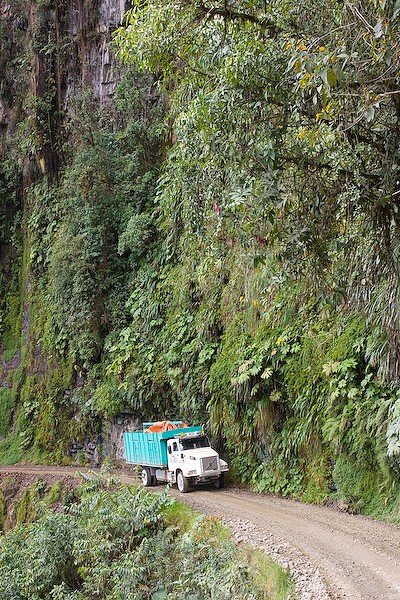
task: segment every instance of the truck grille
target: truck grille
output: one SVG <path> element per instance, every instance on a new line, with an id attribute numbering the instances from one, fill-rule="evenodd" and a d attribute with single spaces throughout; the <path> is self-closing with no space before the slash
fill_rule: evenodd
<path id="1" fill-rule="evenodd" d="M 218 458 L 216 457 L 209 457 L 205 458 L 202 458 L 202 466 L 203 472 L 210 471 L 218 471 Z"/>

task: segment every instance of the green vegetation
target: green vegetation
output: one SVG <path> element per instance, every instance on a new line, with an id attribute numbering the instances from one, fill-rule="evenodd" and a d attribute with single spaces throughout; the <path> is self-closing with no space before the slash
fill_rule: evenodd
<path id="1" fill-rule="evenodd" d="M 3 436 L 7 435 L 9 431 L 9 417 L 11 409 L 14 404 L 14 400 L 12 391 L 8 388 L 2 388 L 0 391 L 0 412 L 4 416 L 0 424 L 0 435 Z"/>
<path id="2" fill-rule="evenodd" d="M 168 416 L 207 422 L 216 443 L 231 463 L 234 477 L 261 492 L 269 491 L 321 504 L 328 496 L 345 501 L 355 510 L 398 521 L 400 517 L 399 259 L 400 101 L 399 2 L 392 0 L 371 0 L 367 2 L 223 0 L 138 0 L 115 35 L 114 48 L 121 61 L 114 111 L 101 105 L 88 89 L 73 98 L 67 114 L 53 110 L 59 73 L 46 71 L 65 62 L 59 40 L 49 45 L 47 2 L 39 2 L 41 33 L 36 31 L 34 54 L 47 74 L 40 94 L 22 94 L 32 67 L 26 38 L 19 33 L 17 77 L 8 92 L 20 102 L 19 128 L 11 149 L 14 162 L 0 157 L 0 206 L 7 208 L 0 224 L 0 242 L 6 251 L 0 263 L 0 311 L 1 355 L 8 365 L 7 386 L 0 392 L 1 436 L 13 425 L 12 436 L 0 442 L 0 462 L 29 459 L 64 462 L 70 442 L 100 434 L 104 423 L 125 410 L 141 421 Z M 22 207 L 18 189 L 25 157 L 35 158 L 36 170 L 24 189 Z M 5 73 L 11 73 L 15 60 L 6 52 L 1 55 Z M 1 45 L 8 49 L 8 37 L 0 31 Z M 9 363 L 21 349 L 20 366 Z"/>
<path id="3" fill-rule="evenodd" d="M 288 574 L 279 567 L 271 564 L 264 554 L 238 550 L 227 532 L 216 518 L 199 516 L 169 497 L 166 492 L 155 494 L 131 487 L 116 487 L 112 480 L 97 476 L 87 477 L 79 492 L 79 501 L 66 506 L 62 512 L 55 512 L 41 507 L 34 521 L 16 528 L 0 538 L 0 594 L 2 599 L 76 599 L 83 600 L 91 598 L 124 599 L 220 599 L 284 599 L 291 588 Z M 31 487 L 23 497 L 32 496 Z"/>
<path id="4" fill-rule="evenodd" d="M 3 532 L 4 524 L 7 517 L 7 505 L 6 500 L 4 494 L 2 490 L 0 490 L 0 532 Z"/>
<path id="5" fill-rule="evenodd" d="M 152 291 L 135 291 L 131 298 L 132 323 L 112 349 L 113 360 L 108 372 L 121 378 L 123 390 L 139 384 L 136 408 L 157 401 L 151 381 L 166 390 L 179 399 L 179 409 L 196 417 L 207 407 L 215 434 L 224 441 L 237 476 L 258 488 L 321 503 L 332 491 L 360 509 L 376 515 L 391 509 L 398 519 L 398 410 L 396 240 L 398 228 L 395 201 L 399 155 L 395 149 L 387 163 L 387 153 L 398 144 L 398 74 L 394 64 L 398 57 L 399 9 L 392 2 L 345 5 L 310 1 L 300 6 L 293 2 L 184 3 L 167 0 L 136 5 L 115 37 L 121 57 L 141 70 L 158 73 L 160 89 L 169 97 L 168 119 L 173 121 L 174 141 L 167 155 L 157 197 L 164 216 L 161 230 L 165 234 L 158 289 L 164 290 L 162 312 L 156 325 L 146 314 L 159 301 Z M 370 474 L 370 484 L 357 483 L 339 467 L 343 463 Z M 349 496 L 343 477 L 353 489 Z"/>
<path id="6" fill-rule="evenodd" d="M 249 569 L 253 587 L 261 592 L 260 598 L 267 600 L 274 598 L 281 600 L 290 597 L 293 590 L 293 585 L 288 575 L 288 573 L 275 563 L 272 560 L 265 552 L 253 548 L 244 550 L 245 559 Z"/>
<path id="7" fill-rule="evenodd" d="M 34 522 L 39 518 L 48 507 L 58 510 L 75 499 L 74 492 L 69 490 L 64 481 L 58 481 L 51 485 L 41 478 L 37 478 L 28 483 L 22 478 L 17 475 L 10 475 L 0 479 L 0 530 L 5 533 L 19 526 Z"/>
<path id="8" fill-rule="evenodd" d="M 40 485 L 33 485 L 24 491 L 21 498 L 18 502 L 16 506 L 16 520 L 17 524 L 28 523 L 35 520 L 37 516 L 37 508 L 39 497 Z"/>
<path id="9" fill-rule="evenodd" d="M 0 441 L 0 452 L 1 464 L 9 465 L 17 463 L 22 460 L 22 452 L 21 450 L 18 436 L 14 434 L 9 434 L 6 439 Z"/>

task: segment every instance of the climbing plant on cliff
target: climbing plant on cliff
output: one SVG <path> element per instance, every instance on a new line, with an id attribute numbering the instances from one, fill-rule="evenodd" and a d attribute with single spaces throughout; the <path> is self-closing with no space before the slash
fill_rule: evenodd
<path id="1" fill-rule="evenodd" d="M 133 322 L 112 350 L 115 358 L 109 370 L 127 382 L 145 377 L 174 392 L 185 405 L 187 393 L 196 407 L 207 401 L 214 432 L 222 434 L 235 455 L 236 469 L 243 476 L 261 462 L 266 486 L 276 486 L 292 468 L 297 483 L 288 492 L 308 489 L 311 496 L 319 478 L 329 484 L 328 463 L 332 455 L 347 454 L 385 480 L 385 494 L 391 495 L 392 478 L 386 453 L 395 461 L 398 362 L 397 323 L 399 160 L 400 85 L 397 66 L 400 57 L 398 2 L 269 2 L 238 0 L 233 2 L 164 0 L 160 2 L 136 2 L 115 38 L 121 59 L 155 75 L 159 89 L 168 97 L 169 148 L 156 198 L 162 212 L 163 252 L 158 263 L 163 270 L 156 289 L 164 310 L 155 320 L 136 293 L 131 300 Z M 185 333 L 175 355 L 168 350 L 178 322 Z M 150 402 L 149 387 L 145 385 L 142 393 Z M 200 353 L 208 356 L 200 369 Z M 202 374 L 194 383 L 191 373 Z"/>

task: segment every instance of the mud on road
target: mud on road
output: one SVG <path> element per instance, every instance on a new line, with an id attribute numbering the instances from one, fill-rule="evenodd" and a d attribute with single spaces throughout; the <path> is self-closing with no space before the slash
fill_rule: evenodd
<path id="1" fill-rule="evenodd" d="M 223 490 L 201 489 L 182 495 L 175 490 L 170 490 L 174 496 L 186 502 L 202 513 L 218 515 L 231 527 L 238 543 L 249 543 L 265 549 L 277 561 L 291 570 L 299 598 L 306 600 L 344 599 L 349 600 L 400 600 L 400 527 L 379 522 L 364 516 L 342 513 L 332 508 L 309 505 L 272 496 L 259 495 L 246 491 L 230 488 Z M 79 469 L 68 467 L 46 467 L 16 466 L 12 467 L 0 467 L 0 473 L 35 473 L 39 475 L 49 474 L 64 477 L 76 474 Z M 124 473 L 114 473 L 124 483 L 135 482 L 134 478 Z"/>

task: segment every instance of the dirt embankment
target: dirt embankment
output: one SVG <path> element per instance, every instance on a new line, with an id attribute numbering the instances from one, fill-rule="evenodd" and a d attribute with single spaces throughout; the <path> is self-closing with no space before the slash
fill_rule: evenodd
<path id="1" fill-rule="evenodd" d="M 199 490 L 183 495 L 175 490 L 170 490 L 173 495 L 187 502 L 200 512 L 218 515 L 232 528 L 238 543 L 249 543 L 265 549 L 277 561 L 290 569 L 296 584 L 298 595 L 301 600 L 349 599 L 358 600 L 400 600 L 400 528 L 375 521 L 366 517 L 342 513 L 332 508 L 313 506 L 271 496 L 258 495 L 238 489 L 229 488 L 225 490 Z M 55 477 L 75 477 L 79 469 L 55 467 L 17 467 L 0 467 L 0 473 L 44 475 Z M 115 475 L 124 483 L 134 482 L 133 476 L 122 472 Z"/>
<path id="2" fill-rule="evenodd" d="M 9 472 L 0 470 L 0 531 L 6 532 L 17 525 L 37 518 L 37 501 L 42 500 L 42 506 L 50 506 L 56 510 L 62 510 L 63 504 L 66 497 L 72 498 L 74 489 L 79 485 L 80 479 L 74 475 L 64 474 L 60 475 L 49 473 Z"/>

